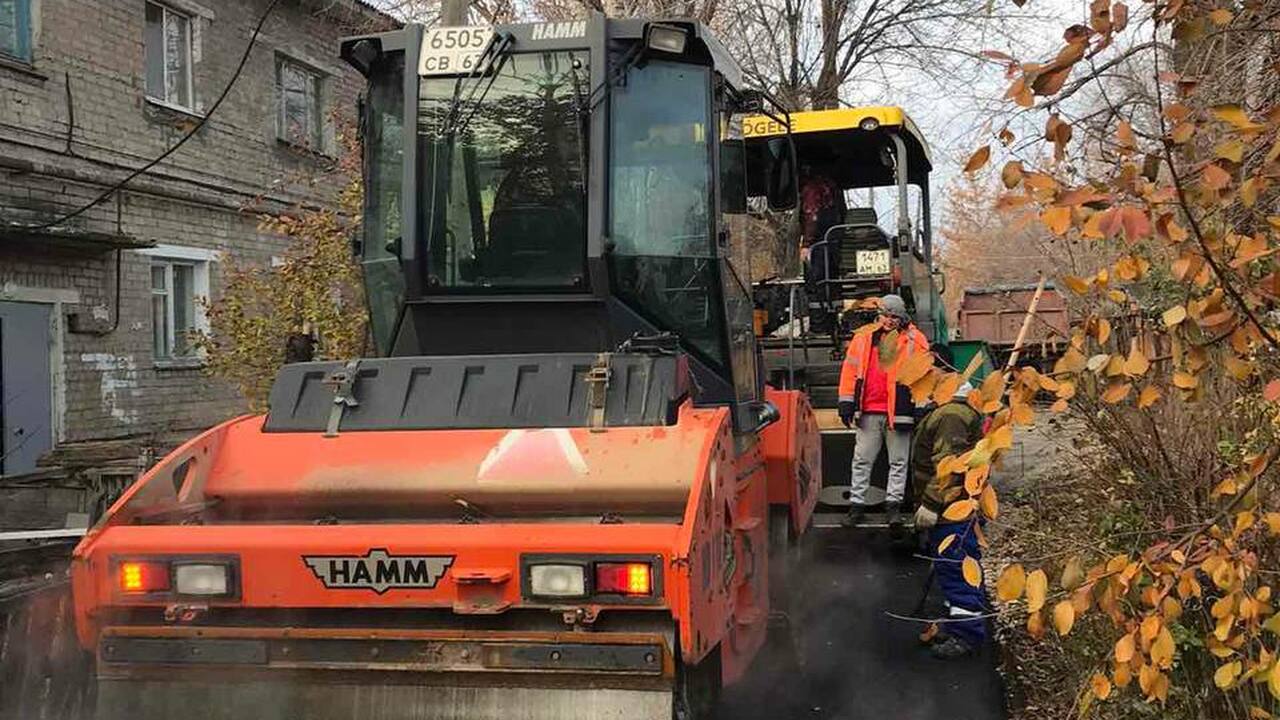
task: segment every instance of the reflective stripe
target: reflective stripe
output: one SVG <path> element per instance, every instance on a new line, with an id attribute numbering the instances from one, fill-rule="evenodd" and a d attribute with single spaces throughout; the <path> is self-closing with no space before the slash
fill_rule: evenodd
<path id="1" fill-rule="evenodd" d="M 838 402 L 854 402 L 854 396 L 845 396 L 843 395 L 838 397 Z"/>
<path id="2" fill-rule="evenodd" d="M 953 605 L 950 608 L 950 616 L 955 617 L 978 617 L 984 614 L 980 611 L 975 611 L 957 607 Z"/>

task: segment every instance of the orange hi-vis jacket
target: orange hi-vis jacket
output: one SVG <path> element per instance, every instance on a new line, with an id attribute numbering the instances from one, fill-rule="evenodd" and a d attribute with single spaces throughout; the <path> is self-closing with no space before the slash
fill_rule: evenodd
<path id="1" fill-rule="evenodd" d="M 914 408 L 909 387 L 897 385 L 896 378 L 899 370 L 914 353 L 929 351 L 929 343 L 923 333 L 912 324 L 908 324 L 898 332 L 897 351 L 892 362 L 885 369 L 889 391 L 887 414 L 890 426 L 910 425 L 915 423 Z M 871 360 L 871 353 L 876 350 L 872 338 L 880 338 L 884 330 L 857 332 L 849 342 L 841 372 L 839 386 L 839 400 L 860 403 L 866 372 Z"/>

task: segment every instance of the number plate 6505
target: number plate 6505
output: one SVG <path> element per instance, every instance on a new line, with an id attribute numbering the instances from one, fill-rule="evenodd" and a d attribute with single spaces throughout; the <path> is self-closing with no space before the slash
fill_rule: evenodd
<path id="1" fill-rule="evenodd" d="M 492 28 L 486 27 L 440 27 L 427 30 L 424 35 L 419 65 L 419 75 L 453 75 L 470 73 L 476 70 L 481 57 L 494 35 Z"/>

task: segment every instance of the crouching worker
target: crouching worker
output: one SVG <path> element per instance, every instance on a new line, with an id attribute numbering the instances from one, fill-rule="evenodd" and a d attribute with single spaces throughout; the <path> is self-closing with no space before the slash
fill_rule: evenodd
<path id="1" fill-rule="evenodd" d="M 882 447 L 887 447 L 889 465 L 885 499 L 885 513 L 891 530 L 901 526 L 900 507 L 906 488 L 912 427 L 915 423 L 915 410 L 909 387 L 896 383 L 899 370 L 913 355 L 928 352 L 928 339 L 911 321 L 904 301 L 900 296 L 889 294 L 880 299 L 876 326 L 870 331 L 860 331 L 850 340 L 840 376 L 838 410 L 841 422 L 847 427 L 856 427 L 851 473 L 850 512 L 844 522 L 846 526 L 859 526 L 867 510 L 865 499 L 876 459 Z"/>
<path id="2" fill-rule="evenodd" d="M 986 639 L 986 624 L 982 616 L 986 607 L 985 595 L 981 587 L 973 587 L 963 578 L 962 561 L 967 556 L 980 560 L 980 549 L 975 526 L 977 514 L 961 522 L 939 521 L 948 505 L 965 497 L 963 473 L 955 473 L 939 478 L 936 472 L 937 463 L 947 456 L 963 454 L 973 448 L 982 437 L 983 416 L 965 402 L 972 386 L 964 382 L 951 400 L 939 406 L 926 416 L 917 429 L 912 448 L 913 484 L 921 497 L 914 521 L 918 531 L 927 532 L 929 553 L 934 559 L 934 575 L 943 594 L 949 613 L 948 622 L 941 623 L 941 630 L 932 640 L 931 653 L 939 659 L 952 659 L 967 656 L 980 648 Z M 940 555 L 937 549 L 946 537 L 954 534 L 955 538 Z"/>

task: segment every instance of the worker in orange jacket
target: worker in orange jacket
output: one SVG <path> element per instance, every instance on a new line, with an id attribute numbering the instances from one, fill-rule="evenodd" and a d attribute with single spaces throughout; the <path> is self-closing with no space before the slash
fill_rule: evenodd
<path id="1" fill-rule="evenodd" d="M 882 446 L 887 446 L 889 465 L 885 502 L 885 512 L 890 526 L 896 528 L 902 525 L 900 511 L 907 479 L 912 427 L 915 422 L 915 410 L 909 388 L 896 382 L 897 374 L 905 362 L 916 353 L 929 353 L 928 342 L 923 333 L 911 323 L 904 299 L 891 293 L 880 298 L 877 323 L 873 330 L 857 332 L 849 343 L 840 378 L 838 412 L 845 427 L 856 427 L 850 498 L 852 504 L 845 525 L 859 525 L 866 512 L 865 498 L 873 466 Z"/>

